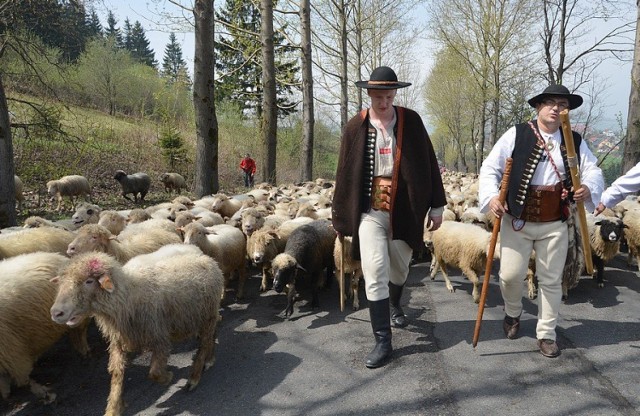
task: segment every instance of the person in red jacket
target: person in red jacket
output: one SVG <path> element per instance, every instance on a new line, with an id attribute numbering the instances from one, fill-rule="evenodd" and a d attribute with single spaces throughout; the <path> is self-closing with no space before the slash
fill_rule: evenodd
<path id="1" fill-rule="evenodd" d="M 254 160 L 249 156 L 251 155 L 247 153 L 240 163 L 240 168 L 244 174 L 244 181 L 246 187 L 253 187 L 254 175 L 256 171 L 256 164 Z"/>

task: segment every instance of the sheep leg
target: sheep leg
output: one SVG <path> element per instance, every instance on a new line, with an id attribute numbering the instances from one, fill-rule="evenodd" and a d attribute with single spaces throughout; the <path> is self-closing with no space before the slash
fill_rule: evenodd
<path id="1" fill-rule="evenodd" d="M 10 393 L 11 380 L 10 377 L 6 374 L 0 374 L 0 396 L 3 400 L 7 401 Z"/>
<path id="2" fill-rule="evenodd" d="M 111 380 L 110 391 L 107 403 L 107 407 L 105 412 L 105 416 L 120 416 L 124 409 L 124 404 L 122 398 L 125 370 L 127 363 L 127 357 L 122 347 L 118 341 L 112 341 L 109 350 L 109 359 L 108 370 L 111 375 Z"/>
<path id="3" fill-rule="evenodd" d="M 205 363 L 210 356 L 215 356 L 211 352 L 215 346 L 215 335 L 217 323 L 217 316 L 213 316 L 204 323 L 200 331 L 199 336 L 200 344 L 193 361 L 191 373 L 186 385 L 186 388 L 190 391 L 196 388 L 200 381 L 205 364 Z"/>
<path id="4" fill-rule="evenodd" d="M 84 357 L 85 357 L 89 354 L 90 350 L 87 339 L 87 333 L 90 321 L 90 319 L 85 319 L 84 322 L 77 327 L 73 328 L 69 331 L 69 338 L 74 348 Z"/>
<path id="5" fill-rule="evenodd" d="M 359 298 L 358 294 L 359 288 L 359 281 L 362 274 L 362 270 L 358 269 L 352 274 L 351 279 L 351 291 L 353 298 L 353 304 L 352 308 L 354 311 L 359 310 Z"/>
<path id="6" fill-rule="evenodd" d="M 264 265 L 262 269 L 262 280 L 260 288 L 260 292 L 264 292 L 268 290 L 268 284 L 270 279 L 269 275 L 269 271 L 270 267 Z"/>
<path id="7" fill-rule="evenodd" d="M 461 271 L 466 275 L 473 285 L 472 295 L 474 303 L 479 303 L 480 299 L 479 286 L 479 281 L 478 276 L 474 270 L 470 267 L 466 265 L 462 266 L 461 264 Z"/>
<path id="8" fill-rule="evenodd" d="M 238 269 L 238 288 L 236 294 L 236 298 L 239 299 L 243 299 L 244 297 L 244 289 L 245 283 L 247 279 L 247 272 L 243 261 L 243 263 L 242 267 Z"/>
<path id="9" fill-rule="evenodd" d="M 537 298 L 537 289 L 535 283 L 535 276 L 532 270 L 528 268 L 527 273 L 525 280 L 527 281 L 528 297 L 532 300 Z M 563 282 L 563 294 L 566 286 Z"/>
<path id="10" fill-rule="evenodd" d="M 167 366 L 169 355 L 169 349 L 161 346 L 157 346 L 155 350 L 153 351 L 151 359 L 150 369 L 148 377 L 152 380 L 160 384 L 165 385 L 169 383 L 173 377 L 173 373 L 167 370 Z"/>
<path id="11" fill-rule="evenodd" d="M 312 285 L 312 302 L 311 304 L 312 308 L 318 308 L 319 306 L 319 293 L 318 286 L 319 285 L 316 284 Z M 314 273 L 313 281 L 318 282 L 322 281 L 321 280 L 323 275 L 322 271 L 318 272 Z"/>
<path id="12" fill-rule="evenodd" d="M 435 265 L 433 270 L 431 274 L 432 281 L 437 273 L 438 269 L 441 269 L 445 282 L 446 287 L 450 293 L 454 293 L 455 290 L 451 283 L 450 279 L 449 279 L 444 261 L 440 255 L 435 256 Z"/>
<path id="13" fill-rule="evenodd" d="M 593 264 L 596 271 L 596 277 L 597 285 L 600 289 L 604 287 L 604 261 L 598 256 L 592 256 Z"/>
<path id="14" fill-rule="evenodd" d="M 295 289 L 295 285 L 293 284 L 288 284 L 287 303 L 286 310 L 285 308 L 284 314 L 286 319 L 289 319 L 293 312 L 293 309 L 295 301 L 295 297 L 297 293 Z"/>

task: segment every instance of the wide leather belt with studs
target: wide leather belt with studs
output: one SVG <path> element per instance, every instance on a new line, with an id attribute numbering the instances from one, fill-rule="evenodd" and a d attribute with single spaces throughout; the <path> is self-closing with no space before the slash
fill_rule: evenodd
<path id="1" fill-rule="evenodd" d="M 373 183 L 371 197 L 371 208 L 376 210 L 389 211 L 390 209 L 391 198 L 392 188 L 392 179 L 388 177 L 377 176 L 373 178 Z"/>
<path id="2" fill-rule="evenodd" d="M 562 185 L 559 183 L 554 186 L 531 186 L 526 199 L 523 213 L 521 218 L 526 221 L 531 222 L 547 222 L 560 220 L 561 216 L 561 205 Z"/>

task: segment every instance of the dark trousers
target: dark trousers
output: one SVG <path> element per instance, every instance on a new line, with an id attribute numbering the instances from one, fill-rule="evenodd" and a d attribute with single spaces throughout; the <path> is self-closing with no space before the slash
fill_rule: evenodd
<path id="1" fill-rule="evenodd" d="M 245 187 L 248 187 L 253 186 L 253 175 L 249 172 L 244 172 L 244 179 Z"/>

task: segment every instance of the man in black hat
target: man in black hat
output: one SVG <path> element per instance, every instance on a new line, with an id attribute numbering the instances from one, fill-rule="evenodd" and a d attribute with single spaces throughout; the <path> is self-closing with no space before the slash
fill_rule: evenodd
<path id="1" fill-rule="evenodd" d="M 568 197 L 571 186 L 570 172 L 564 140 L 573 140 L 577 152 L 581 183 L 581 187 L 573 192 L 573 201 L 583 201 L 589 212 L 593 210 L 604 187 L 604 180 L 596 159 L 578 133 L 574 132 L 570 138 L 563 137 L 561 126 L 560 112 L 566 109 L 572 110 L 582 105 L 583 97 L 571 93 L 563 85 L 551 85 L 540 94 L 527 101 L 536 110 L 537 119 L 511 127 L 496 143 L 481 167 L 479 181 L 479 197 L 481 209 L 485 212 L 490 210 L 496 217 L 501 218 L 500 239 L 500 285 L 504 303 L 505 316 L 502 328 L 507 338 L 516 339 L 519 331 L 524 280 L 531 255 L 535 250 L 536 272 L 538 283 L 538 317 L 536 329 L 537 346 L 544 357 L 556 357 L 561 353 L 556 341 L 555 329 L 562 297 L 562 277 L 567 255 L 569 234 L 566 222 Z M 509 179 L 507 197 L 504 206 L 499 201 L 498 194 L 507 156 L 514 159 Z"/>
<path id="2" fill-rule="evenodd" d="M 371 369 L 385 364 L 391 356 L 391 321 L 395 327 L 405 327 L 408 323 L 399 301 L 407 278 L 413 250 L 422 248 L 425 222 L 434 230 L 441 225 L 443 208 L 446 202 L 439 166 L 430 140 L 420 116 L 412 110 L 393 105 L 397 89 L 407 87 L 410 83 L 400 82 L 392 68 L 381 66 L 372 72 L 369 80 L 356 82 L 357 87 L 366 89 L 372 104 L 352 118 L 345 127 L 341 143 L 332 208 L 332 219 L 334 227 L 341 236 L 352 236 L 352 257 L 361 260 L 372 328 L 376 344 L 364 363 Z"/>

